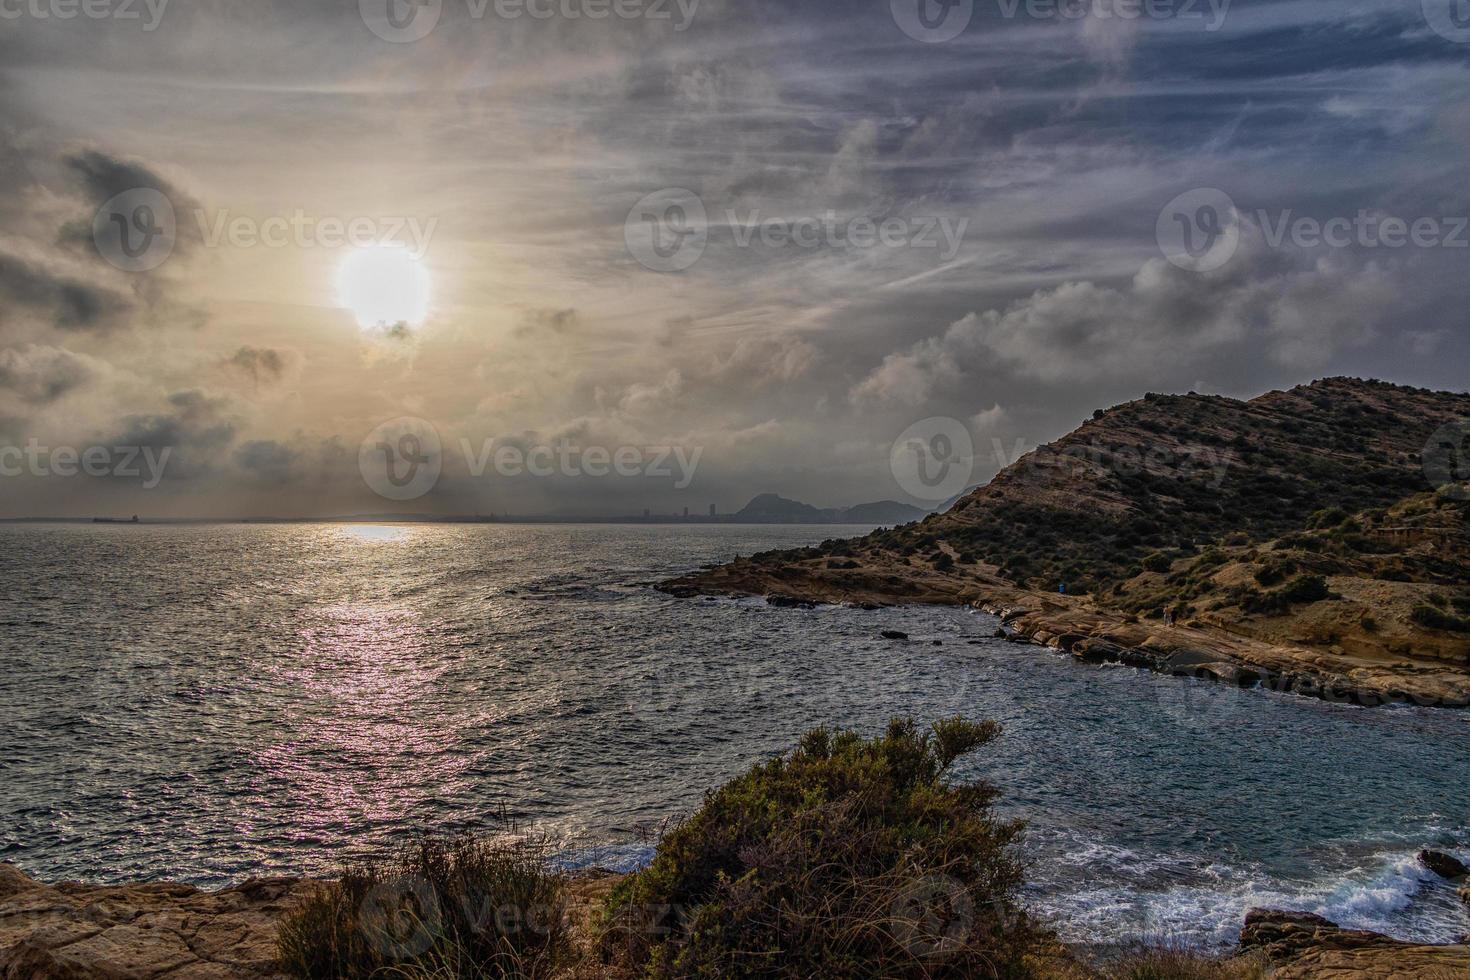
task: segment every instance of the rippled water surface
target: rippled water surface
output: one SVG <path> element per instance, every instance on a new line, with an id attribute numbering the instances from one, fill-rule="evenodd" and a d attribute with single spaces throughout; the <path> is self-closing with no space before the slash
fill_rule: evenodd
<path id="1" fill-rule="evenodd" d="M 217 884 L 268 871 L 329 874 L 340 859 L 420 828 L 480 827 L 504 813 L 563 836 L 580 859 L 631 865 L 647 854 L 646 829 L 697 804 L 703 792 L 823 722 L 874 730 L 892 715 L 996 717 L 1006 725 L 1002 742 L 962 770 L 1002 786 L 1007 810 L 1030 820 L 1031 905 L 1074 941 L 1169 935 L 1226 944 L 1251 904 L 1313 909 L 1348 924 L 1443 942 L 1470 930 L 1470 912 L 1411 860 L 1415 849 L 1433 844 L 1470 857 L 1470 713 L 1411 708 L 1367 710 L 1077 663 L 1057 654 L 991 640 L 993 618 L 959 609 L 784 610 L 756 601 L 679 601 L 654 592 L 647 583 L 704 563 L 838 535 L 833 527 L 189 526 L 0 526 L 0 856 L 41 877 L 109 881 L 153 877 Z M 910 632 L 908 644 L 880 640 L 884 628 Z"/>

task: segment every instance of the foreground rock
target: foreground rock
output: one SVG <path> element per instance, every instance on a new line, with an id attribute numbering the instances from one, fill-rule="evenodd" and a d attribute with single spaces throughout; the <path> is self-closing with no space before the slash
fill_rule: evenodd
<path id="1" fill-rule="evenodd" d="M 1327 919 L 1309 913 L 1256 909 L 1248 913 L 1240 939 L 1240 951 L 1264 956 L 1274 968 L 1274 980 L 1313 980 L 1359 978 L 1363 980 L 1398 980 L 1402 978 L 1435 978 L 1470 977 L 1470 945 L 1428 946 L 1399 941 L 1373 932 L 1343 929 Z"/>
<path id="2" fill-rule="evenodd" d="M 106 887 L 65 883 L 50 887 L 36 882 L 11 865 L 0 865 L 0 977 L 4 980 L 146 980 L 163 977 L 208 980 L 277 977 L 275 936 L 278 920 L 312 884 L 303 880 L 284 878 L 259 879 L 217 892 L 205 892 L 187 885 L 159 883 Z"/>

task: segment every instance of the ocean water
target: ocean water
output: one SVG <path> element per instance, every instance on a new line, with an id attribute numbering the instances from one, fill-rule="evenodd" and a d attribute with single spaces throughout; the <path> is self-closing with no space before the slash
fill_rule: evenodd
<path id="1" fill-rule="evenodd" d="M 661 821 L 697 806 L 703 792 L 824 723 L 875 731 L 891 716 L 997 718 L 1006 730 L 996 746 L 964 762 L 960 773 L 999 784 L 1007 813 L 1028 819 L 1029 905 L 1071 941 L 1096 943 L 1139 937 L 1228 946 L 1251 905 L 1301 908 L 1405 938 L 1444 942 L 1470 931 L 1470 911 L 1412 860 L 1418 848 L 1435 845 L 1470 859 L 1470 713 L 1405 707 L 1371 710 L 1075 663 L 1061 654 L 992 640 L 994 618 L 951 608 L 781 610 L 758 600 L 673 600 L 648 583 L 705 563 L 863 530 L 825 527 L 649 526 L 134 526 L 0 525 L 0 858 L 43 878 L 105 882 L 158 877 L 213 886 L 264 873 L 331 874 L 339 861 L 424 829 L 495 828 L 505 816 L 558 837 L 570 862 L 636 867 Z M 881 640 L 884 628 L 910 632 L 907 644 Z"/>

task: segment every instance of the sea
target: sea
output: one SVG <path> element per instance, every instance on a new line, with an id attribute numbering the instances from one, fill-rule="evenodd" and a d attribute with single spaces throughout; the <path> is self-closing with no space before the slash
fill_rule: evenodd
<path id="1" fill-rule="evenodd" d="M 823 725 L 877 733 L 891 717 L 997 719 L 1001 739 L 958 764 L 956 778 L 986 780 L 1003 790 L 1002 812 L 1027 821 L 1025 904 L 1070 943 L 1169 941 L 1220 950 L 1232 944 L 1249 907 L 1301 909 L 1405 939 L 1449 943 L 1470 932 L 1470 909 L 1414 860 L 1419 848 L 1438 847 L 1470 861 L 1470 712 L 1413 707 L 1367 709 L 1075 661 L 1058 652 L 996 640 L 994 617 L 953 607 L 779 609 L 755 599 L 674 599 L 653 588 L 659 580 L 740 555 L 862 533 L 868 528 L 827 526 L 310 524 L 130 525 L 0 524 L 0 858 L 43 880 L 176 880 L 214 887 L 268 874 L 331 875 L 344 862 L 424 833 L 525 831 L 549 836 L 566 865 L 635 869 L 650 858 L 661 828 L 698 807 L 704 793 Z"/>

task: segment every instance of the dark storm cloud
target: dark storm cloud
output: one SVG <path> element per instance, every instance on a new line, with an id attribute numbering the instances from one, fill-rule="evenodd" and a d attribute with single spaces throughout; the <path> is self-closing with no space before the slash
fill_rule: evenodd
<path id="1" fill-rule="evenodd" d="M 142 162 L 120 158 L 100 149 L 92 148 L 71 154 L 64 159 L 65 165 L 80 187 L 89 211 L 63 227 L 60 238 L 70 244 L 93 248 L 93 223 L 97 210 L 117 196 L 140 190 L 157 191 L 165 197 L 174 210 L 174 255 L 187 255 L 202 244 L 201 231 L 193 216 L 201 210 L 199 203 L 190 195 L 173 184 Z"/>
<path id="2" fill-rule="evenodd" d="M 0 300 L 37 311 L 59 329 L 71 331 L 83 330 L 106 331 L 124 323 L 133 308 L 132 301 L 120 293 L 56 275 L 46 269 L 13 256 L 0 253 Z"/>
<path id="3" fill-rule="evenodd" d="M 290 447 L 274 440 L 258 440 L 244 443 L 236 451 L 234 457 L 235 463 L 251 479 L 262 482 L 283 485 L 300 475 L 297 471 L 298 453 Z"/>
<path id="4" fill-rule="evenodd" d="M 221 456 L 236 439 L 237 425 L 225 400 L 196 389 L 174 393 L 167 399 L 172 410 L 161 413 L 128 416 L 115 435 L 106 440 L 107 444 L 149 449 L 161 454 L 165 449 L 171 454 L 168 479 L 192 478 L 215 472 L 220 462 Z"/>
<path id="5" fill-rule="evenodd" d="M 37 404 L 50 403 L 90 384 L 106 367 L 94 359 L 59 348 L 30 345 L 24 348 L 0 350 L 0 389 L 12 391 L 26 402 Z"/>
<path id="6" fill-rule="evenodd" d="M 223 362 L 227 367 L 247 377 L 257 384 L 274 382 L 282 379 L 298 361 L 299 356 L 295 351 L 284 349 L 243 346 Z"/>

